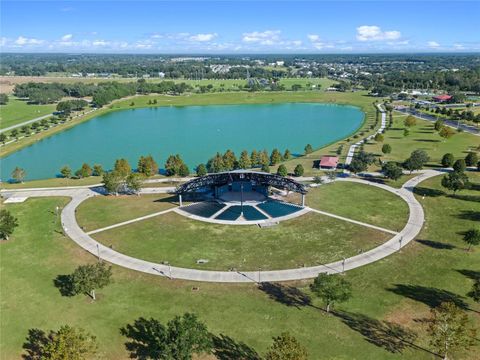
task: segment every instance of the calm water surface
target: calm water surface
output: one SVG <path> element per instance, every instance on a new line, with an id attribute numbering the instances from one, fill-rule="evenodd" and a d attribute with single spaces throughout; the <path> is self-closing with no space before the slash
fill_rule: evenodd
<path id="1" fill-rule="evenodd" d="M 276 146 L 282 153 L 287 147 L 293 154 L 302 153 L 307 142 L 317 148 L 349 135 L 361 125 L 364 114 L 356 107 L 311 103 L 289 103 L 284 104 L 199 106 L 144 108 L 119 111 L 100 116 L 30 146 L 1 159 L 1 179 L 6 182 L 15 166 L 25 168 L 28 180 L 56 177 L 62 166 L 69 165 L 74 171 L 82 166 L 82 162 L 102 164 L 105 169 L 110 169 L 117 158 L 126 157 L 135 169 L 139 156 L 151 154 L 162 167 L 169 154 L 180 154 L 192 170 L 200 163 L 204 163 L 218 151 L 222 152 L 231 148 L 238 156 L 243 149 L 250 151 L 254 149 L 271 151 Z"/>

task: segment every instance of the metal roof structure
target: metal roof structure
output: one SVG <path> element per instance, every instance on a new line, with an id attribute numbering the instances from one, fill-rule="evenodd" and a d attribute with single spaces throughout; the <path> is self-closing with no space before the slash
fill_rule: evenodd
<path id="1" fill-rule="evenodd" d="M 176 192 L 178 194 L 183 194 L 197 191 L 209 187 L 220 186 L 240 181 L 252 181 L 260 185 L 267 186 L 271 186 L 282 189 L 295 192 L 302 194 L 306 194 L 307 190 L 306 186 L 290 178 L 264 172 L 245 170 L 235 170 L 232 171 L 208 174 L 204 176 L 193 179 L 177 187 Z"/>

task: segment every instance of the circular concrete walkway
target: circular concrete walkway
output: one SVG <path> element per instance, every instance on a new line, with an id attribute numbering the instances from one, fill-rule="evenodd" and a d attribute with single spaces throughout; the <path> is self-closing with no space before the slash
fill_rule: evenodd
<path id="1" fill-rule="evenodd" d="M 423 227 L 424 219 L 424 214 L 422 206 L 416 199 L 412 191 L 420 182 L 443 173 L 435 170 L 427 170 L 406 182 L 399 190 L 385 185 L 354 178 L 338 179 L 338 181 L 351 181 L 381 188 L 396 194 L 407 202 L 409 209 L 409 220 L 403 229 L 389 240 L 381 245 L 364 253 L 339 261 L 323 265 L 283 270 L 238 272 L 232 271 L 213 271 L 183 268 L 150 262 L 123 254 L 103 245 L 92 238 L 81 229 L 76 220 L 75 213 L 76 208 L 85 200 L 99 194 L 88 188 L 78 189 L 49 189 L 20 191 L 15 191 L 15 196 L 29 197 L 44 196 L 69 196 L 73 200 L 62 210 L 61 219 L 64 231 L 68 236 L 85 250 L 107 262 L 130 269 L 146 273 L 177 279 L 211 282 L 226 282 L 231 283 L 254 282 L 273 282 L 308 279 L 316 277 L 320 273 L 339 273 L 353 269 L 372 263 L 388 256 L 399 250 L 415 238 Z M 143 189 L 145 193 L 156 193 L 168 190 L 156 188 L 155 190 Z"/>

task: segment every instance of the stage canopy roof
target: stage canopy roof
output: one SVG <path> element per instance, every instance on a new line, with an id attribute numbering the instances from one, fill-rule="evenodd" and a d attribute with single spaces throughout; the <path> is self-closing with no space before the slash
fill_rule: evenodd
<path id="1" fill-rule="evenodd" d="M 236 170 L 232 171 L 208 174 L 204 176 L 193 179 L 177 187 L 176 192 L 178 194 L 191 193 L 209 187 L 220 186 L 239 181 L 253 181 L 260 185 L 267 186 L 271 186 L 282 189 L 295 192 L 302 194 L 306 194 L 307 190 L 306 186 L 292 179 L 278 175 L 258 171 L 240 170 Z"/>

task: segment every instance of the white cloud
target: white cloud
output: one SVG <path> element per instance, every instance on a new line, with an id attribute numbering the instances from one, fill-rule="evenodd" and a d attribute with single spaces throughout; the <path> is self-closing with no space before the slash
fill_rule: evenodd
<path id="1" fill-rule="evenodd" d="M 356 28 L 357 34 L 356 38 L 360 41 L 377 41 L 388 40 L 392 41 L 401 38 L 401 33 L 395 30 L 383 31 L 380 27 L 376 26 L 364 25 Z"/>
<path id="2" fill-rule="evenodd" d="M 248 33 L 242 33 L 242 41 L 248 43 L 257 43 L 263 45 L 273 45 L 280 42 L 280 37 L 281 31 L 277 30 L 265 30 L 267 31 L 260 32 L 256 31 Z"/>
<path id="3" fill-rule="evenodd" d="M 16 46 L 33 45 L 40 45 L 45 42 L 42 40 L 37 39 L 33 38 L 28 38 L 21 36 L 19 36 L 14 42 Z"/>
<path id="4" fill-rule="evenodd" d="M 464 50 L 465 48 L 465 46 L 464 45 L 459 43 L 455 43 L 454 45 L 453 43 L 453 47 L 457 50 Z"/>
<path id="5" fill-rule="evenodd" d="M 109 42 L 104 40 L 94 40 L 92 43 L 93 46 L 105 46 L 109 45 Z"/>
<path id="6" fill-rule="evenodd" d="M 190 36 L 189 39 L 191 41 L 202 42 L 206 42 L 211 41 L 219 35 L 216 33 L 200 33 Z"/>
<path id="7" fill-rule="evenodd" d="M 307 35 L 308 39 L 312 42 L 319 42 L 320 40 L 320 36 L 316 34 L 311 34 Z"/>
<path id="8" fill-rule="evenodd" d="M 410 40 L 404 40 L 400 41 L 391 41 L 387 42 L 388 45 L 395 46 L 402 46 L 409 45 Z"/>
<path id="9" fill-rule="evenodd" d="M 71 34 L 67 34 L 61 37 L 62 42 L 63 41 L 66 42 L 66 41 L 70 41 L 73 37 L 73 35 Z"/>
<path id="10" fill-rule="evenodd" d="M 427 46 L 428 44 L 428 47 L 432 48 L 436 48 L 440 47 L 440 44 L 438 42 L 434 41 L 428 41 Z"/>

